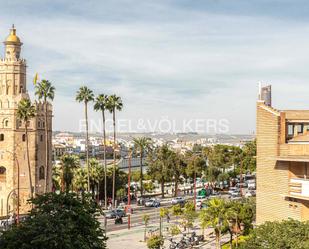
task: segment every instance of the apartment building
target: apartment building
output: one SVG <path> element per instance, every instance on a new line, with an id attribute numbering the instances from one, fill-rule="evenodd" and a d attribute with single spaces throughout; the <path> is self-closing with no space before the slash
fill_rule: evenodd
<path id="1" fill-rule="evenodd" d="M 309 110 L 277 110 L 271 106 L 271 86 L 261 88 L 257 105 L 257 125 L 256 129 L 257 135 L 257 211 L 257 225 L 268 221 L 281 220 L 291 218 L 303 221 L 309 219 Z"/>

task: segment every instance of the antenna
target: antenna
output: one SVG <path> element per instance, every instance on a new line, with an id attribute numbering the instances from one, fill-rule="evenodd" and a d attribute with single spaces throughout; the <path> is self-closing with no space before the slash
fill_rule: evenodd
<path id="1" fill-rule="evenodd" d="M 261 94 L 262 84 L 260 81 L 258 84 L 259 91 L 258 89 L 259 93 L 258 94 L 258 99 L 261 100 Z"/>

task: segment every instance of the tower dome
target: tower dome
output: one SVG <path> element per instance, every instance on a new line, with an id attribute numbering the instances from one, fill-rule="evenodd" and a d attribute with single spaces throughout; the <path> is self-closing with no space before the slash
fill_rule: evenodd
<path id="1" fill-rule="evenodd" d="M 11 30 L 10 28 L 10 33 L 8 37 L 6 38 L 5 43 L 6 44 L 21 44 L 20 39 L 16 34 L 16 30 L 14 26 L 14 25 L 13 23 Z"/>

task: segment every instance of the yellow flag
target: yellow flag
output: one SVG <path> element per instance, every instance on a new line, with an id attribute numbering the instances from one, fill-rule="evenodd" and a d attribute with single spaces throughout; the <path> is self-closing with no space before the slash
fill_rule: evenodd
<path id="1" fill-rule="evenodd" d="M 36 73 L 33 80 L 33 84 L 36 85 L 38 80 L 38 73 Z"/>

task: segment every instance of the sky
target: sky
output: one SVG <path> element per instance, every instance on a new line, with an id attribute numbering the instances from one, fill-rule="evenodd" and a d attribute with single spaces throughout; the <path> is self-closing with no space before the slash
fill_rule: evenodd
<path id="1" fill-rule="evenodd" d="M 115 94 L 122 97 L 124 106 L 122 111 L 116 114 L 121 123 L 117 123 L 119 131 L 193 131 L 214 133 L 251 134 L 255 131 L 255 109 L 259 83 L 272 85 L 273 105 L 276 109 L 309 109 L 309 2 L 300 0 L 182 0 L 88 0 L 55 0 L 51 1 L 37 0 L 20 1 L 16 0 L 0 0 L 0 37 L 4 40 L 13 22 L 17 29 L 17 33 L 23 43 L 22 57 L 27 60 L 28 90 L 34 99 L 32 79 L 37 71 L 41 78 L 50 80 L 56 88 L 56 95 L 53 103 L 54 109 L 53 130 L 79 131 L 84 129 L 83 120 L 84 116 L 82 104 L 75 101 L 76 92 L 80 86 L 85 85 L 92 89 L 95 94 Z M 91 131 L 101 131 L 101 114 L 94 112 L 90 106 Z"/>

